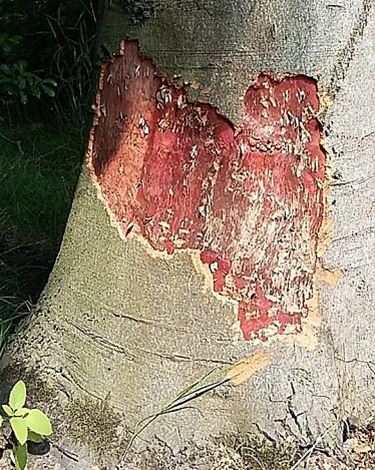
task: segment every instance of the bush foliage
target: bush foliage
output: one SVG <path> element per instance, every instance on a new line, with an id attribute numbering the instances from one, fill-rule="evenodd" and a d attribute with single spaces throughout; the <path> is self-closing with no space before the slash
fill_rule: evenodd
<path id="1" fill-rule="evenodd" d="M 14 322 L 28 313 L 40 294 L 51 270 L 61 241 L 73 196 L 91 116 L 89 111 L 95 84 L 95 66 L 97 59 L 95 52 L 96 6 L 94 0 L 1 0 L 0 7 L 0 222 L 0 356 L 3 349 L 5 339 L 11 330 Z"/>

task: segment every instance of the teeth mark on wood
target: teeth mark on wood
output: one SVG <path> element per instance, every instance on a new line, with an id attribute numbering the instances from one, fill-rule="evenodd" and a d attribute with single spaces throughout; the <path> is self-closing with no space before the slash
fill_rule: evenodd
<path id="1" fill-rule="evenodd" d="M 297 90 L 296 96 L 299 103 L 301 104 L 305 97 L 306 96 L 304 90 L 303 90 L 299 88 Z"/>
<path id="2" fill-rule="evenodd" d="M 178 85 L 172 80 L 158 76 L 152 61 L 140 58 L 136 42 L 125 42 L 121 56 L 103 66 L 101 85 L 97 98 L 96 116 L 89 165 L 109 210 L 126 237 L 132 230 L 145 239 L 154 250 L 170 254 L 183 249 L 198 250 L 202 263 L 209 267 L 214 292 L 238 303 L 238 320 L 245 340 L 267 340 L 270 336 L 301 332 L 301 318 L 306 316 L 313 293 L 313 279 L 317 264 L 318 233 L 323 221 L 324 209 L 323 183 L 324 179 L 325 155 L 320 144 L 320 128 L 317 118 L 319 103 L 316 81 L 305 76 L 286 76 L 280 79 L 264 74 L 259 75 L 244 97 L 244 121 L 238 129 L 208 104 L 187 101 L 188 85 Z M 124 83 L 120 96 L 113 83 Z"/>
<path id="3" fill-rule="evenodd" d="M 142 130 L 145 137 L 147 137 L 149 134 L 150 133 L 150 129 L 145 120 L 141 115 L 138 125 L 141 130 Z"/>

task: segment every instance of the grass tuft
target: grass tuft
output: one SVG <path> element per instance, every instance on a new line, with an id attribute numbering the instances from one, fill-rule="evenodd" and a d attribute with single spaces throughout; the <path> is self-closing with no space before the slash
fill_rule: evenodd
<path id="1" fill-rule="evenodd" d="M 32 124 L 13 131 L 0 130 L 0 301 L 0 353 L 15 321 L 28 313 L 38 297 L 46 282 L 59 248 L 69 212 L 83 153 L 83 142 L 81 131 L 64 128 L 60 130 L 50 129 L 41 124 Z M 1 139 L 2 134 L 7 138 Z"/>

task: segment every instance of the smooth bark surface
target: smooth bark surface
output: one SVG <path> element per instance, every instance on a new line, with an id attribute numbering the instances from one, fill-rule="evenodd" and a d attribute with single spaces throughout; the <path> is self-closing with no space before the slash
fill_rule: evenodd
<path id="1" fill-rule="evenodd" d="M 193 89 L 191 95 L 215 106 L 236 125 L 241 122 L 244 96 L 257 73 L 264 72 L 300 74 L 317 79 L 320 87 L 324 140 L 333 174 L 328 205 L 333 221 L 333 237 L 324 254 L 324 267 L 342 271 L 336 287 L 321 285 L 319 303 L 321 321 L 311 311 L 304 325 L 305 334 L 269 340 L 263 344 L 234 340 L 233 325 L 236 320 L 236 305 L 219 298 L 207 286 L 205 274 L 198 270 L 190 254 L 176 251 L 172 256 L 158 256 L 138 237 L 121 239 L 108 214 L 86 169 L 82 172 L 60 254 L 37 310 L 15 336 L 8 349 L 7 359 L 11 364 L 20 363 L 57 388 L 62 411 L 71 398 L 106 400 L 115 410 L 124 413 L 124 425 L 131 430 L 142 419 L 172 400 L 178 392 L 217 366 L 225 366 L 261 347 L 270 356 L 271 364 L 240 387 L 228 387 L 200 399 L 197 405 L 200 411 L 192 409 L 162 417 L 147 428 L 142 436 L 145 440 L 155 435 L 173 447 L 180 448 L 190 440 L 241 432 L 252 432 L 272 440 L 291 435 L 306 446 L 324 432 L 327 441 L 339 442 L 343 419 L 349 416 L 365 420 L 375 406 L 374 279 L 375 242 L 374 235 L 375 196 L 374 129 L 375 11 L 372 0 L 340 1 L 337 5 L 327 0 L 303 1 L 163 1 L 155 3 L 151 19 L 124 17 L 121 1 L 105 8 L 102 32 L 103 44 L 115 51 L 121 38 L 138 39 L 142 53 L 153 60 L 161 74 L 178 75 L 212 89 L 209 98 Z M 314 278 L 317 283 L 321 273 L 317 267 Z"/>

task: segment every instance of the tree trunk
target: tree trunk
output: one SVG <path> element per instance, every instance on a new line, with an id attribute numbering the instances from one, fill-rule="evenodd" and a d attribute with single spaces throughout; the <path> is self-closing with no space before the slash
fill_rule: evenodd
<path id="1" fill-rule="evenodd" d="M 112 469 L 117 453 L 143 418 L 157 413 L 184 389 L 215 368 L 214 378 L 223 378 L 238 359 L 250 357 L 247 379 L 238 386 L 231 381 L 192 401 L 187 409 L 157 417 L 132 443 L 134 448 L 152 447 L 154 436 L 175 450 L 212 438 L 244 433 L 277 441 L 290 437 L 307 446 L 323 435 L 326 442 L 340 443 L 343 420 L 351 416 L 364 421 L 374 408 L 375 327 L 372 319 L 374 288 L 374 119 L 375 97 L 373 84 L 375 23 L 373 0 L 209 1 L 142 0 L 129 7 L 118 1 L 104 8 L 102 32 L 104 46 L 116 51 L 122 38 L 120 55 L 103 66 L 97 99 L 95 118 L 87 154 L 58 260 L 36 311 L 12 338 L 6 358 L 7 372 L 26 376 L 30 387 L 38 394 L 42 383 L 47 392 L 41 400 L 55 418 L 57 432 L 90 462 L 99 459 Z M 77 463 L 75 468 L 89 468 Z"/>

